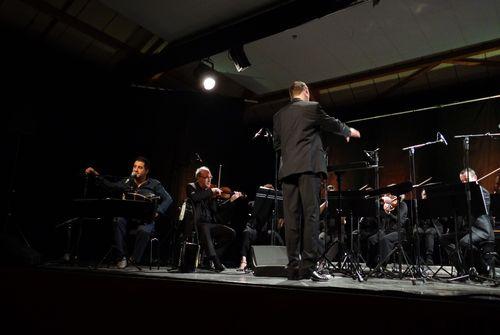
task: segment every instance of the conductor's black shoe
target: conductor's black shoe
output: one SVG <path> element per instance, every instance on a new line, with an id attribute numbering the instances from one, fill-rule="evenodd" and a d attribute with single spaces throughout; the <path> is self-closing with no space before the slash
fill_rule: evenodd
<path id="1" fill-rule="evenodd" d="M 313 281 L 319 281 L 317 282 L 323 281 L 327 281 L 331 279 L 332 278 L 315 270 L 310 273 L 310 279 Z"/>
<path id="2" fill-rule="evenodd" d="M 214 264 L 214 270 L 217 272 L 221 272 L 227 269 L 226 268 L 220 261 L 215 261 Z"/>

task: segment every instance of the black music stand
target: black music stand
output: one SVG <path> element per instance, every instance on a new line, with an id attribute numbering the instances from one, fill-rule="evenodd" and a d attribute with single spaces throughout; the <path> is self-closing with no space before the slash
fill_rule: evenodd
<path id="1" fill-rule="evenodd" d="M 477 134 L 457 135 L 453 138 L 462 139 L 463 141 L 464 154 L 463 159 L 463 168 L 466 172 L 467 181 L 470 181 L 469 171 L 470 167 L 470 161 L 469 157 L 470 147 L 470 138 L 488 137 L 492 139 L 495 138 L 500 137 L 500 133 L 490 133 L 489 132 L 482 134 Z M 469 237 L 470 245 L 469 250 L 471 259 L 470 260 L 469 276 L 463 276 L 463 277 L 472 278 L 478 277 L 476 269 L 472 266 L 473 264 L 472 241 L 472 228 L 471 197 L 470 182 L 465 183 L 467 217 L 469 225 Z"/>
<path id="2" fill-rule="evenodd" d="M 406 264 L 410 265 L 409 259 L 402 245 L 402 240 L 401 235 L 403 228 L 404 222 L 401 222 L 400 212 L 401 208 L 401 200 L 399 200 L 398 205 L 397 222 L 399 226 L 398 229 L 398 241 L 391 251 L 368 273 L 367 277 L 369 277 L 376 273 L 380 272 L 381 269 L 384 274 L 388 274 L 383 267 L 394 253 L 398 253 L 398 272 L 401 280 L 411 267 L 410 266 L 403 272 L 402 268 L 403 258 Z M 407 193 L 413 189 L 413 184 L 409 181 L 371 191 L 369 193 L 376 196 L 389 193 L 398 197 L 403 194 Z M 382 237 L 381 233 L 380 224 L 377 232 L 378 236 L 379 252 Z"/>
<path id="3" fill-rule="evenodd" d="M 363 276 L 362 267 L 359 262 L 359 246 L 355 253 L 351 245 L 350 249 L 345 248 L 342 240 L 342 224 L 341 220 L 337 220 L 337 229 L 338 239 L 334 242 L 332 238 L 329 246 L 326 248 L 321 258 L 325 260 L 340 272 L 347 274 L 360 281 L 366 280 Z M 351 218 L 351 236 L 352 234 L 353 217 L 372 217 L 376 215 L 376 203 L 374 199 L 368 196 L 367 192 L 359 191 L 346 191 L 342 192 L 336 191 L 328 191 L 328 202 L 332 204 L 327 211 L 335 211 L 335 209 L 341 208 L 343 213 L 348 213 Z M 339 260 L 338 265 L 334 266 L 326 256 L 328 252 L 335 244 L 338 244 L 339 254 L 343 256 Z M 338 213 L 332 213 L 335 217 Z M 359 245 L 359 237 L 358 239 L 358 247 Z"/>
<path id="4" fill-rule="evenodd" d="M 263 187 L 258 187 L 255 198 L 253 212 L 252 216 L 256 222 L 255 221 L 255 226 L 258 232 L 271 220 L 270 235 L 270 244 L 274 245 L 276 239 L 278 239 L 279 244 L 283 246 L 283 241 L 279 238 L 276 235 L 275 229 L 278 215 L 284 211 L 282 210 L 283 204 L 283 197 L 282 192 L 275 189 L 271 189 Z"/>
<path id="5" fill-rule="evenodd" d="M 479 183 L 474 182 L 467 183 L 457 183 L 433 187 L 426 189 L 428 199 L 439 199 L 443 208 L 452 208 L 455 217 L 461 216 L 467 218 L 470 216 L 476 218 L 487 213 L 487 210 Z M 464 275 L 458 276 L 448 280 L 449 282 L 460 280 L 469 279 L 483 281 L 492 281 L 498 284 L 497 280 L 479 275 L 473 265 L 473 256 L 471 256 L 471 262 L 469 265 L 468 273 Z M 457 254 L 458 267 L 465 268 L 458 241 L 458 232 L 457 221 L 455 218 L 455 251 Z M 472 253 L 472 242 L 471 237 L 472 231 L 472 218 L 467 224 L 469 239 L 469 252 Z M 470 193 L 470 199 L 465 190 L 464 184 L 468 184 L 467 187 Z M 470 207 L 466 204 L 469 203 Z"/>
<path id="6" fill-rule="evenodd" d="M 418 214 L 418 198 L 416 193 L 416 189 L 412 189 L 412 199 L 410 209 L 410 214 L 412 222 L 411 226 L 412 232 L 415 228 L 417 229 L 416 240 L 416 248 L 415 252 L 416 256 L 415 259 L 414 274 L 416 274 L 415 278 L 420 279 L 425 282 L 425 279 L 428 278 L 427 274 L 422 268 L 420 261 L 420 240 L 418 232 L 418 225 L 419 221 Z M 447 146 L 447 143 L 443 136 L 438 131 L 437 136 L 435 141 L 431 141 L 402 148 L 403 151 L 408 151 L 409 157 L 409 163 L 410 181 L 414 184 L 416 184 L 417 176 L 416 178 L 415 157 L 415 149 L 420 148 L 439 143 L 443 143 Z"/>
<path id="7" fill-rule="evenodd" d="M 70 211 L 78 218 L 104 218 L 123 217 L 140 219 L 144 220 L 153 218 L 155 212 L 156 204 L 152 202 L 136 200 L 128 200 L 105 198 L 107 199 L 74 199 L 72 203 Z M 94 268 L 96 269 L 101 266 L 101 264 L 109 258 L 113 249 L 112 245 L 107 252 Z M 141 269 L 137 264 L 133 263 L 140 271 Z"/>
<path id="8" fill-rule="evenodd" d="M 450 217 L 456 214 L 453 209 L 452 204 L 449 197 L 440 201 L 434 198 L 427 195 L 427 199 L 420 199 L 420 218 L 423 219 L 432 220 L 436 218 Z M 438 275 L 441 270 L 450 276 L 453 276 L 453 268 L 449 272 L 444 266 L 442 256 L 442 252 L 441 243 L 442 233 L 440 233 L 438 229 L 433 222 L 433 225 L 436 230 L 438 238 L 437 240 L 439 252 L 439 263 L 440 265 L 436 271 L 433 271 L 433 278 L 438 278 Z M 456 223 L 455 219 L 455 231 L 457 230 Z M 426 191 L 427 194 L 427 188 Z"/>
<path id="9" fill-rule="evenodd" d="M 354 257 L 351 251 L 346 249 L 342 240 L 341 226 L 342 224 L 341 219 L 344 215 L 342 183 L 342 174 L 349 171 L 377 169 L 380 168 L 376 165 L 371 165 L 365 161 L 355 162 L 334 166 L 328 166 L 327 171 L 336 173 L 337 178 L 338 190 L 335 197 L 336 202 L 336 206 L 329 206 L 329 211 L 331 211 L 338 221 L 337 220 L 338 238 L 338 246 L 339 254 L 343 255 L 342 259 L 340 259 L 336 268 L 339 272 L 349 275 L 354 279 L 356 279 L 361 282 L 365 280 L 363 276 L 362 268 L 358 261 L 358 257 Z M 327 261 L 326 254 L 331 247 L 325 250 L 324 256 Z M 345 200 L 347 203 L 347 198 Z"/>

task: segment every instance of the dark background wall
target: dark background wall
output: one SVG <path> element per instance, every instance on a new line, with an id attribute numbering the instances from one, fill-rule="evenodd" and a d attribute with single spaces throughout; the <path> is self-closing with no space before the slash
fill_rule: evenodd
<path id="1" fill-rule="evenodd" d="M 52 51 L 41 44 L 14 44 L 14 48 L 1 53 L 0 68 L 3 78 L 1 86 L 3 176 L 2 193 L 8 200 L 2 204 L 2 218 L 4 229 L 14 230 L 13 222 L 22 229 L 33 246 L 44 254 L 55 256 L 62 252 L 65 237 L 54 227 L 71 216 L 67 209 L 70 201 L 83 195 L 85 178 L 82 173 L 85 167 L 92 166 L 105 175 L 127 176 L 136 155 L 148 156 L 152 163 L 151 175 L 161 181 L 174 198 L 170 219 L 175 220 L 177 207 L 185 196 L 185 183 L 192 181 L 195 169 L 202 164 L 210 167 L 215 178 L 222 163 L 222 185 L 246 192 L 251 200 L 258 185 L 274 182 L 274 155 L 271 144 L 264 139 L 253 140 L 253 135 L 262 125 L 248 125 L 243 117 L 247 106 L 242 100 L 197 92 L 155 90 L 133 87 L 105 71 L 73 59 L 68 55 Z M 494 132 L 500 122 L 499 101 L 490 101 L 352 124 L 363 133 L 363 138 L 348 144 L 337 138 L 332 140 L 330 163 L 337 164 L 366 159 L 362 151 L 379 147 L 381 163 L 384 167 L 381 172 L 381 185 L 408 180 L 408 158 L 402 147 L 435 139 L 436 132 L 441 131 L 449 141 L 449 146 L 438 145 L 416 150 L 417 176 L 423 179 L 432 176 L 434 181 L 454 181 L 461 167 L 462 147 L 460 142 L 452 139 L 455 134 Z M 471 141 L 471 163 L 480 176 L 500 166 L 500 143 L 485 138 Z M 345 188 L 358 188 L 366 183 L 372 184 L 373 176 L 370 172 L 346 174 Z M 13 215 L 10 226 L 4 225 L 9 206 Z M 108 236 L 105 230 L 96 229 L 101 236 L 87 238 L 103 240 Z M 483 184 L 491 191 L 495 178 L 488 178 Z M 344 112 L 340 117 L 345 120 L 350 118 Z M 196 161 L 196 152 L 204 162 Z"/>
<path id="2" fill-rule="evenodd" d="M 351 125 L 362 132 L 362 139 L 347 144 L 341 139 L 336 138 L 332 140 L 332 146 L 330 152 L 330 164 L 339 164 L 367 159 L 362 150 L 372 150 L 379 148 L 380 163 L 383 167 L 380 172 L 380 182 L 381 186 L 408 180 L 410 175 L 409 153 L 401 148 L 436 140 L 436 132 L 441 132 L 448 142 L 447 146 L 441 143 L 415 149 L 415 159 L 417 182 L 423 181 L 429 177 L 433 177 L 432 182 L 456 182 L 460 171 L 463 167 L 464 148 L 462 139 L 453 139 L 455 135 L 491 133 L 500 132 L 498 126 L 500 122 L 500 101 L 495 99 L 472 103 L 434 109 L 396 116 L 353 123 Z M 477 173 L 479 178 L 485 175 L 500 166 L 500 140 L 495 140 L 488 137 L 470 139 L 470 165 Z M 354 189 L 367 184 L 373 185 L 373 173 L 361 171 L 345 174 L 345 187 Z M 483 180 L 482 185 L 492 192 L 495 180 L 495 174 Z M 331 181 L 335 182 L 335 178 L 331 175 Z M 434 101 L 427 101 L 430 106 Z M 348 119 L 344 112 L 343 119 Z"/>

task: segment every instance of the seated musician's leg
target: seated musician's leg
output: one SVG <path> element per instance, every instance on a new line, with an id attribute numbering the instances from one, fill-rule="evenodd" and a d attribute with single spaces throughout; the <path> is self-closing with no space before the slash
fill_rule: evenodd
<path id="1" fill-rule="evenodd" d="M 399 239 L 398 232 L 390 232 L 392 233 L 385 234 L 380 240 L 380 260 L 382 260 L 386 258 L 392 250 L 398 241 Z"/>
<path id="2" fill-rule="evenodd" d="M 212 237 L 215 241 L 216 245 L 216 253 L 218 257 L 222 256 L 228 247 L 234 240 L 236 236 L 235 230 L 225 225 L 219 224 L 212 224 L 210 228 L 210 232 Z"/>
<path id="3" fill-rule="evenodd" d="M 134 262 L 140 262 L 142 258 L 144 252 L 149 242 L 149 239 L 154 229 L 154 221 L 146 224 L 140 225 L 137 228 L 134 250 L 130 259 Z"/>
<path id="4" fill-rule="evenodd" d="M 215 224 L 203 222 L 199 222 L 197 225 L 200 243 L 207 257 L 209 262 L 213 262 L 216 271 L 223 271 L 225 268 L 218 258 L 213 242 L 212 237 L 213 239 L 212 232 L 212 227 Z"/>
<path id="5" fill-rule="evenodd" d="M 126 254 L 125 250 L 126 246 L 126 235 L 128 220 L 123 217 L 117 217 L 113 219 L 112 228 L 113 226 L 113 247 L 116 254 L 115 256 L 118 260 L 117 267 L 120 268 L 125 268 L 127 264 L 126 261 Z"/>
<path id="6" fill-rule="evenodd" d="M 433 227 L 428 227 L 425 231 L 425 264 L 429 265 L 433 265 L 434 263 L 433 259 L 434 249 L 434 244 L 435 240 L 437 237 L 437 230 Z"/>
<path id="7" fill-rule="evenodd" d="M 381 232 L 377 232 L 369 237 L 368 240 L 368 250 L 367 265 L 369 268 L 373 268 L 377 265 L 379 253 L 378 242 L 379 244 L 379 238 L 382 234 Z"/>
<path id="8" fill-rule="evenodd" d="M 251 227 L 247 226 L 243 232 L 242 240 L 242 244 L 240 250 L 240 263 L 239 270 L 243 270 L 247 267 L 248 263 L 248 258 L 251 245 L 253 245 L 257 239 L 257 231 Z"/>

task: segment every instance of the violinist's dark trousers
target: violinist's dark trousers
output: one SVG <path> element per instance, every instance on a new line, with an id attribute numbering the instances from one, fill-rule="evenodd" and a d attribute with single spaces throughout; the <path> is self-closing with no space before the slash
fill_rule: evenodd
<path id="1" fill-rule="evenodd" d="M 319 175 L 312 174 L 297 174 L 283 179 L 283 192 L 284 198 L 283 203 L 284 209 L 285 231 L 285 235 L 288 259 L 290 267 L 299 267 L 301 271 L 308 271 L 314 268 L 320 255 L 319 250 L 319 218 L 320 196 L 320 185 L 321 179 Z M 303 227 L 301 227 L 301 215 L 303 218 Z M 302 244 L 302 253 L 300 252 Z"/>
<path id="2" fill-rule="evenodd" d="M 202 222 L 197 222 L 197 228 L 200 242 L 201 246 L 209 258 L 220 257 L 225 251 L 230 244 L 235 238 L 236 234 L 233 229 L 225 225 L 212 223 Z M 216 245 L 213 244 L 215 240 Z"/>
<path id="3" fill-rule="evenodd" d="M 151 233 L 154 231 L 154 222 L 145 223 L 137 220 L 129 219 L 122 217 L 116 217 L 113 221 L 114 248 L 118 259 L 126 256 L 126 243 L 128 226 L 136 226 L 136 236 L 133 251 L 131 257 L 135 262 L 140 262 L 148 244 Z"/>
<path id="4" fill-rule="evenodd" d="M 367 265 L 371 268 L 375 268 L 378 262 L 386 258 L 395 246 L 399 239 L 397 231 L 391 232 L 387 234 L 382 230 L 368 238 L 368 256 Z M 378 258 L 379 252 L 380 247 L 380 255 Z M 403 232 L 400 233 L 403 235 Z"/>
<path id="5" fill-rule="evenodd" d="M 243 232 L 242 235 L 242 244 L 240 250 L 240 254 L 241 258 L 243 256 L 247 257 L 250 249 L 251 245 L 254 244 L 258 237 L 257 230 L 251 227 L 247 226 Z"/>

